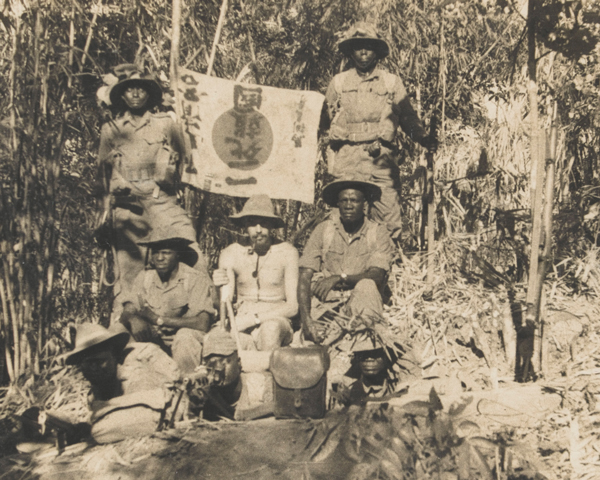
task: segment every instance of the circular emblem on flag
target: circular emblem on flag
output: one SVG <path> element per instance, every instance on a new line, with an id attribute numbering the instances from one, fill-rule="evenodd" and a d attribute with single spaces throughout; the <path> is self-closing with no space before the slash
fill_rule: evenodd
<path id="1" fill-rule="evenodd" d="M 234 85 L 234 108 L 224 113 L 218 117 L 213 126 L 212 135 L 213 146 L 219 158 L 231 168 L 243 170 L 252 170 L 259 167 L 267 161 L 271 153 L 273 145 L 273 131 L 267 118 L 259 110 L 262 100 L 262 89 L 258 87 L 247 87 L 239 85 Z"/>

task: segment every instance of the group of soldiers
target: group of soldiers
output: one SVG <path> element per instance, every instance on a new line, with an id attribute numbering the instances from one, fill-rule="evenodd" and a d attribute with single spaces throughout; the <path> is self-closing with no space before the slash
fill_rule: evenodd
<path id="1" fill-rule="evenodd" d="M 78 365 L 92 386 L 90 401 L 94 439 L 111 442 L 125 435 L 155 429 L 158 412 L 168 409 L 169 400 L 164 393 L 164 385 L 208 368 L 219 373 L 214 392 L 221 400 L 214 405 L 215 418 L 234 412 L 237 402 L 244 396 L 239 349 L 268 352 L 299 341 L 319 344 L 323 339 L 318 320 L 333 304 L 345 316 L 379 319 L 383 316 L 382 294 L 395 253 L 394 241 L 402 233 L 398 190 L 396 130 L 401 127 L 411 139 L 432 150 L 438 146 L 426 135 L 400 78 L 377 65 L 389 52 L 389 46 L 372 26 L 358 22 L 338 45 L 351 67 L 333 78 L 326 94 L 331 152 L 328 164 L 333 180 L 322 190 L 323 201 L 333 208 L 329 217 L 313 230 L 301 256 L 292 244 L 277 240 L 274 232 L 284 225 L 267 194 L 251 196 L 240 212 L 229 217 L 233 223 L 245 230 L 245 241 L 228 246 L 221 252 L 217 269 L 210 275 L 190 220 L 177 201 L 177 170 L 186 153 L 182 134 L 171 114 L 153 112 L 163 99 L 159 83 L 130 64 L 115 68 L 119 81 L 110 89 L 110 101 L 118 115 L 103 126 L 98 160 L 104 185 L 106 206 L 113 219 L 112 240 L 119 279 L 116 283 L 113 319 L 109 329 L 86 323 L 78 328 L 75 349 L 66 356 L 67 363 Z M 391 358 L 382 345 L 372 341 L 355 345 L 354 356 L 362 373 L 351 389 L 354 403 L 372 395 L 385 393 L 385 371 Z M 218 305 L 231 304 L 235 313 L 230 333 L 218 319 Z M 155 408 L 122 410 L 131 395 L 138 407 L 140 395 Z M 299 318 L 300 333 L 293 333 L 294 318 Z M 211 415 L 205 404 L 205 417 Z"/>

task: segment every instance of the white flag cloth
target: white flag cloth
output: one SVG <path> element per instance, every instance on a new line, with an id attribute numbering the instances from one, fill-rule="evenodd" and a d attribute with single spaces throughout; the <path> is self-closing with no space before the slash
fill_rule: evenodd
<path id="1" fill-rule="evenodd" d="M 243 83 L 212 77 L 181 69 L 179 84 L 183 106 L 185 127 L 191 138 L 192 162 L 183 168 L 183 181 L 206 191 L 240 197 L 263 193 L 274 199 L 293 199 L 312 204 L 314 200 L 314 176 L 317 159 L 317 133 L 324 96 L 316 92 L 284 89 Z"/>

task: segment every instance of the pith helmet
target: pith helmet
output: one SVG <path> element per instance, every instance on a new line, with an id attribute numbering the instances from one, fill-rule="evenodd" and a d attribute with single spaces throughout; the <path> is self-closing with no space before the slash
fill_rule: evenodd
<path id="1" fill-rule="evenodd" d="M 66 365 L 72 365 L 77 363 L 94 347 L 99 350 L 103 346 L 106 348 L 113 348 L 119 352 L 123 350 L 127 344 L 130 338 L 129 333 L 121 331 L 119 332 L 112 332 L 101 325 L 89 323 L 78 324 L 75 342 L 75 349 L 64 356 Z"/>
<path id="2" fill-rule="evenodd" d="M 347 56 L 349 56 L 357 45 L 364 43 L 368 43 L 372 45 L 376 54 L 379 59 L 385 58 L 389 53 L 389 45 L 381 36 L 373 25 L 363 22 L 358 22 L 346 32 L 343 39 L 338 43 L 338 47 L 341 52 Z"/>
<path id="3" fill-rule="evenodd" d="M 162 90 L 155 76 L 150 74 L 145 74 L 134 64 L 122 64 L 114 67 L 114 71 L 119 80 L 119 82 L 112 86 L 109 96 L 112 105 L 122 107 L 125 105 L 123 101 L 122 96 L 127 88 L 135 86 L 141 86 L 147 91 L 149 95 L 146 107 L 151 108 L 161 103 L 162 99 Z"/>
<path id="4" fill-rule="evenodd" d="M 340 192 L 347 189 L 353 189 L 361 191 L 365 196 L 365 198 L 369 203 L 379 199 L 381 195 L 381 188 L 377 185 L 371 182 L 348 179 L 340 179 L 330 183 L 323 189 L 322 196 L 325 202 L 329 205 L 333 207 L 337 206 L 338 198 Z"/>
<path id="5" fill-rule="evenodd" d="M 241 212 L 230 216 L 229 218 L 237 224 L 247 217 L 260 217 L 269 219 L 273 221 L 275 225 L 275 228 L 282 228 L 284 224 L 283 220 L 274 213 L 274 208 L 271 200 L 267 194 L 258 194 L 249 198 L 245 204 Z"/>

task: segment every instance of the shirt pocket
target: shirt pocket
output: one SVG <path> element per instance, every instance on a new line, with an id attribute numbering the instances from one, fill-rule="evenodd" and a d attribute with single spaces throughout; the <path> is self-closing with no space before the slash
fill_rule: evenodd
<path id="1" fill-rule="evenodd" d="M 343 273 L 343 265 L 346 252 L 344 248 L 340 246 L 332 245 L 329 249 L 325 254 L 324 259 L 324 263 L 323 268 L 331 274 L 339 274 Z"/>

